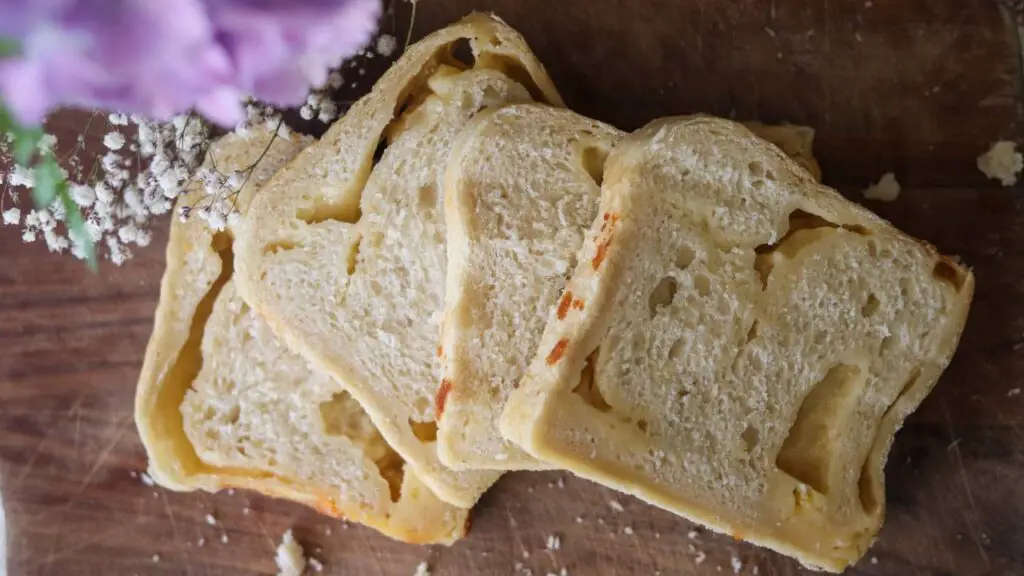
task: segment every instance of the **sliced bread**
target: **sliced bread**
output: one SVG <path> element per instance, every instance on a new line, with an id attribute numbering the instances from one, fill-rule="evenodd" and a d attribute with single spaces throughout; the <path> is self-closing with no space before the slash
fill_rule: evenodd
<path id="1" fill-rule="evenodd" d="M 507 403 L 500 424 L 502 433 L 537 458 L 638 497 L 720 531 L 780 551 L 814 567 L 838 572 L 862 556 L 881 526 L 884 510 L 883 466 L 897 428 L 929 392 L 955 351 L 973 292 L 973 274 L 814 180 L 785 155 L 733 121 L 699 117 L 659 119 L 626 139 L 611 154 L 605 168 L 599 219 L 591 226 L 566 291 L 575 303 L 563 317 L 553 310 L 528 372 Z"/>
<path id="2" fill-rule="evenodd" d="M 560 98 L 540 65 L 519 35 L 496 18 L 477 14 L 439 31 L 410 47 L 373 89 L 332 126 L 319 143 L 307 149 L 267 184 L 250 208 L 250 217 L 238 239 L 238 286 L 243 297 L 294 350 L 337 379 L 366 410 L 389 444 L 406 460 L 413 471 L 444 501 L 469 508 L 499 475 L 493 471 L 455 472 L 442 465 L 437 456 L 434 398 L 441 367 L 436 355 L 445 289 L 446 254 L 442 179 L 453 139 L 470 118 L 482 109 L 535 99 L 561 105 Z"/>
<path id="3" fill-rule="evenodd" d="M 435 403 L 438 415 L 438 446 L 441 462 L 455 469 L 544 469 L 552 466 L 532 457 L 501 436 L 497 422 L 509 394 L 517 386 L 534 353 L 550 311 L 557 306 L 558 317 L 583 303 L 563 291 L 565 279 L 572 271 L 587 228 L 597 215 L 605 158 L 624 134 L 609 126 L 568 111 L 537 104 L 519 104 L 478 114 L 457 137 L 448 165 L 445 182 L 445 203 L 448 246 L 448 265 L 441 353 L 442 377 Z M 750 127 L 820 177 L 812 153 L 813 129 L 796 126 L 771 126 L 753 122 Z"/>
<path id="4" fill-rule="evenodd" d="M 363 523 L 404 542 L 451 543 L 465 532 L 467 512 L 439 500 L 410 472 L 404 470 L 404 462 L 387 444 L 355 400 L 333 379 L 281 345 L 266 324 L 239 298 L 232 277 L 232 228 L 214 233 L 195 211 L 188 221 L 173 220 L 167 252 L 168 265 L 161 287 L 161 297 L 136 396 L 136 423 L 150 459 L 149 473 L 159 484 L 177 490 L 245 488 L 309 505 L 324 513 Z M 257 128 L 245 137 L 230 133 L 211 146 L 208 163 L 224 174 L 254 166 L 235 203 L 243 215 L 253 194 L 279 168 L 300 151 L 301 141 L 274 136 L 272 131 Z M 203 193 L 194 187 L 181 202 L 199 202 Z"/>

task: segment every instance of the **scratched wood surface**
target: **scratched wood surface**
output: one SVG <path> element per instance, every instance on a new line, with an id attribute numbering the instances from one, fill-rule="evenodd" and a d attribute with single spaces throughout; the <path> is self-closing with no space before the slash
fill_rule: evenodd
<path id="1" fill-rule="evenodd" d="M 475 8 L 495 10 L 527 36 L 572 107 L 630 130 L 659 115 L 700 111 L 768 121 L 791 121 L 815 126 L 826 180 L 858 199 L 856 190 L 892 169 L 906 188 L 895 203 L 867 205 L 909 232 L 930 240 L 974 267 L 979 285 L 960 351 L 933 393 L 900 433 L 887 467 L 888 520 L 876 544 L 851 575 L 1024 575 L 1024 394 L 1012 395 L 1024 377 L 1024 202 L 1021 190 L 999 190 L 975 170 L 975 158 L 993 139 L 1021 137 L 1021 66 L 1014 14 L 993 1 L 923 0 L 825 1 L 783 0 L 621 1 L 555 2 L 548 0 L 420 0 L 414 38 Z M 166 228 L 161 226 L 152 245 L 121 270 L 105 264 L 95 277 L 69 258 L 49 255 L 41 245 L 21 245 L 16 230 L 0 229 L 0 486 L 8 522 L 9 571 L 12 575 L 273 574 L 273 549 L 283 530 L 293 526 L 300 542 L 334 574 L 411 575 L 421 560 L 441 575 L 569 573 L 573 575 L 732 574 L 734 556 L 742 574 L 786 575 L 803 573 L 796 562 L 710 533 L 689 539 L 690 523 L 564 473 L 513 473 L 505 477 L 477 504 L 471 536 L 451 548 L 396 544 L 364 528 L 329 519 L 301 507 L 251 494 L 177 494 L 145 485 L 133 474 L 146 468 L 131 417 L 133 391 L 158 294 Z M 384 20 L 384 29 L 404 39 L 408 4 Z M 70 115 L 56 126 L 70 135 L 81 128 Z M 366 85 L 383 64 L 378 57 L 367 70 Z M 559 550 L 544 549 L 551 533 L 560 538 Z M 608 503 L 614 498 L 626 508 L 618 513 Z"/>

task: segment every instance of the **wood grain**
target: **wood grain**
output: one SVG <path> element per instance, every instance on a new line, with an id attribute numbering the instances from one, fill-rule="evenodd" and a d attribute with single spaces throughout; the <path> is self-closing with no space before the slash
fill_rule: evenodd
<path id="1" fill-rule="evenodd" d="M 927 239 L 974 267 L 978 292 L 959 352 L 934 392 L 900 432 L 887 468 L 888 520 L 875 546 L 850 575 L 1024 575 L 1024 394 L 1010 395 L 1024 380 L 1024 199 L 1020 190 L 1000 190 L 976 171 L 974 158 L 997 138 L 1020 139 L 1021 65 L 1014 19 L 996 3 L 947 0 L 861 1 L 731 0 L 685 2 L 596 0 L 592 2 L 421 0 L 415 26 L 416 36 L 455 19 L 473 8 L 494 10 L 520 29 L 547 65 L 571 106 L 630 130 L 659 115 L 701 111 L 769 121 L 789 120 L 815 126 L 826 180 L 851 192 L 892 169 L 907 188 L 894 204 L 866 204 L 908 232 Z M 11 575 L 188 574 L 203 575 L 274 574 L 273 550 L 283 530 L 294 525 L 298 539 L 335 574 L 408 575 L 425 559 L 437 575 L 556 573 L 564 566 L 571 575 L 731 574 L 734 555 L 745 574 L 788 575 L 805 573 L 795 562 L 725 537 L 702 533 L 691 541 L 689 522 L 563 473 L 507 474 L 476 507 L 471 536 L 451 548 L 401 545 L 359 526 L 347 526 L 301 507 L 251 494 L 177 494 L 144 485 L 134 474 L 145 469 L 145 457 L 130 418 L 135 384 L 156 303 L 166 229 L 159 226 L 152 245 L 121 269 L 104 264 L 96 276 L 67 256 L 49 255 L 41 245 L 22 245 L 14 229 L 0 229 L 0 488 L 7 511 Z M 384 27 L 404 39 L 407 4 Z M 550 534 L 560 537 L 560 550 L 544 549 Z M 356 90 L 384 65 L 378 57 Z M 58 124 L 69 131 L 82 129 L 70 116 Z M 626 510 L 617 513 L 608 503 L 615 498 Z"/>

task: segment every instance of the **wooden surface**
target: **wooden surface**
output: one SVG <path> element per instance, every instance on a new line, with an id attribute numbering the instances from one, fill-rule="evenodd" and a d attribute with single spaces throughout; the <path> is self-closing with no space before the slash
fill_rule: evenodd
<path id="1" fill-rule="evenodd" d="M 895 203 L 867 205 L 911 233 L 927 239 L 975 267 L 977 297 L 959 352 L 934 392 L 899 434 L 887 468 L 888 520 L 875 546 L 850 575 L 1024 575 L 1024 394 L 1010 395 L 1024 381 L 1024 197 L 1021 190 L 999 190 L 975 169 L 975 157 L 997 138 L 1021 139 L 1021 61 L 1014 14 L 992 1 L 912 0 L 837 1 L 763 0 L 672 1 L 420 0 L 415 37 L 477 8 L 494 10 L 524 33 L 573 107 L 629 130 L 659 115 L 703 111 L 749 119 L 801 122 L 818 128 L 817 150 L 828 182 L 852 192 L 893 169 L 906 188 Z M 166 228 L 161 226 L 153 244 L 121 270 L 105 264 L 95 277 L 67 256 L 49 255 L 41 245 L 22 245 L 15 229 L 0 229 L 0 487 L 7 512 L 11 574 L 81 575 L 164 574 L 225 575 L 274 573 L 273 550 L 283 530 L 294 526 L 298 540 L 334 574 L 411 575 L 420 561 L 428 561 L 434 575 L 544 574 L 566 568 L 569 575 L 731 574 L 737 557 L 743 574 L 784 575 L 803 573 L 794 562 L 728 538 L 703 533 L 690 540 L 690 523 L 564 473 L 510 473 L 478 503 L 470 537 L 451 548 L 406 546 L 289 504 L 250 494 L 178 494 L 146 486 L 133 473 L 144 470 L 146 461 L 131 418 L 133 391 L 158 294 Z M 409 7 L 405 4 L 384 27 L 404 39 Z M 558 551 L 544 549 L 551 533 L 562 541 Z M 612 498 L 625 505 L 621 513 L 610 508 Z M 207 512 L 219 519 L 215 527 L 205 522 Z"/>

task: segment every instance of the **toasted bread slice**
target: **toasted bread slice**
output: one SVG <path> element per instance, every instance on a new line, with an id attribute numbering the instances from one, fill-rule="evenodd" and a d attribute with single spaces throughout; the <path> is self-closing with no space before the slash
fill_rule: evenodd
<path id="1" fill-rule="evenodd" d="M 542 469 L 551 467 L 506 441 L 496 425 L 508 396 L 517 385 L 535 351 L 550 310 L 556 307 L 559 317 L 582 303 L 563 291 L 566 276 L 576 267 L 576 256 L 587 228 L 597 215 L 605 158 L 624 134 L 607 125 L 564 110 L 537 104 L 520 104 L 478 114 L 457 137 L 449 162 L 445 180 L 446 222 L 448 230 L 448 266 L 442 341 L 442 378 L 435 404 L 438 409 L 438 450 L 442 462 L 455 469 Z M 751 130 L 777 145 L 818 178 L 820 174 L 812 154 L 813 129 L 797 126 L 772 126 L 752 122 Z"/>
<path id="2" fill-rule="evenodd" d="M 531 100 L 531 94 L 549 103 L 562 103 L 546 75 L 520 36 L 494 17 L 473 15 L 412 45 L 366 96 L 329 130 L 319 143 L 307 149 L 268 183 L 251 207 L 250 218 L 238 242 L 238 282 L 243 298 L 267 319 L 277 334 L 321 369 L 339 379 L 365 409 L 390 445 L 406 460 L 413 471 L 443 500 L 462 507 L 470 507 L 498 476 L 494 471 L 455 472 L 442 465 L 437 456 L 434 394 L 441 375 L 436 353 L 443 307 L 446 259 L 442 177 L 453 139 L 470 118 L 484 108 Z M 472 67 L 455 59 L 460 42 L 467 40 L 474 56 Z"/>
<path id="3" fill-rule="evenodd" d="M 500 423 L 502 433 L 535 457 L 680 514 L 720 531 L 791 555 L 810 566 L 839 572 L 863 554 L 882 524 L 884 506 L 883 466 L 897 428 L 925 397 L 954 354 L 975 286 L 972 273 L 815 181 L 786 156 L 736 123 L 712 118 L 670 118 L 654 122 L 618 144 L 605 166 L 600 216 L 591 227 L 566 291 L 582 303 L 560 318 L 554 310 L 527 373 L 507 404 Z"/>
<path id="4" fill-rule="evenodd" d="M 177 490 L 245 488 L 309 505 L 327 514 L 361 522 L 399 540 L 422 543 L 451 543 L 465 533 L 467 512 L 441 501 L 410 472 L 403 473 L 404 461 L 389 447 L 355 400 L 331 377 L 319 371 L 280 344 L 267 325 L 239 298 L 232 279 L 232 230 L 215 233 L 195 215 L 188 222 L 173 220 L 167 252 L 168 265 L 161 287 L 161 297 L 138 388 L 135 415 L 139 432 L 150 458 L 150 474 L 161 485 Z M 271 131 L 258 128 L 245 138 L 231 133 L 214 144 L 209 155 L 221 172 L 242 171 L 257 163 L 238 197 L 237 206 L 243 214 L 255 190 L 300 150 L 300 141 L 274 137 Z M 195 189 L 181 201 L 196 201 L 201 192 Z"/>

